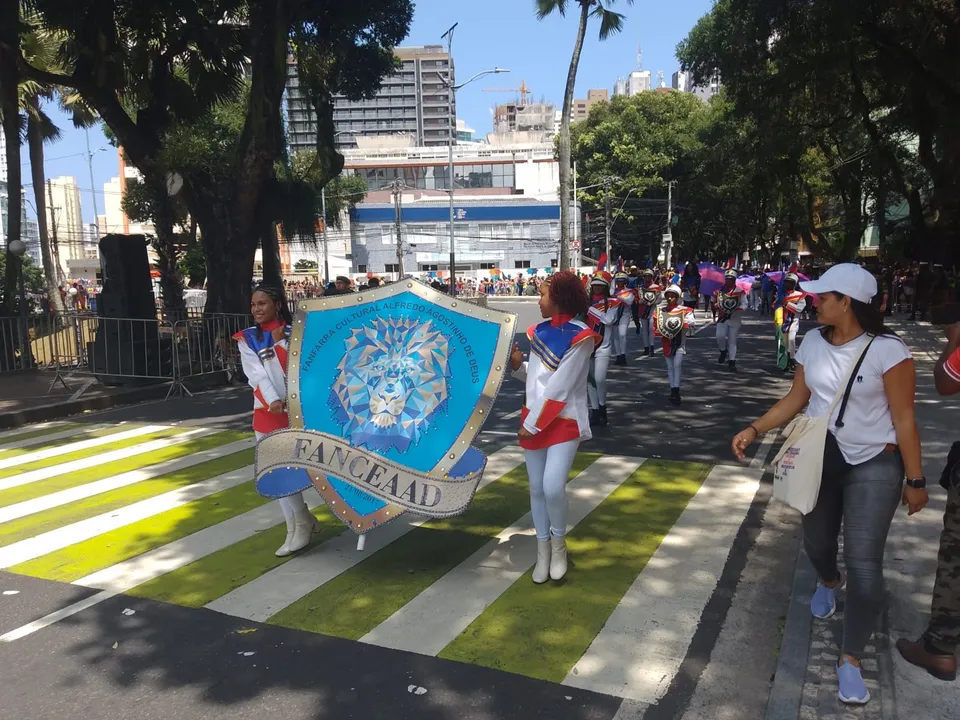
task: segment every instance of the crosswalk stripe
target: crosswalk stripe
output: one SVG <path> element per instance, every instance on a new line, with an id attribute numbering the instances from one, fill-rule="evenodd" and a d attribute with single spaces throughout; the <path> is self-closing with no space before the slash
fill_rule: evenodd
<path id="1" fill-rule="evenodd" d="M 253 466 L 247 466 L 240 469 L 130 505 L 120 510 L 112 511 L 35 536 L 0 549 L 0 568 L 6 568 L 36 558 L 158 514 L 180 507 L 190 502 L 230 488 L 253 479 Z"/>
<path id="2" fill-rule="evenodd" d="M 199 452 L 139 469 L 130 471 L 0 508 L 0 526 L 4 523 L 121 488 L 170 473 L 180 471 L 213 459 L 254 447 L 256 441 L 252 437 Z M 191 436 L 191 440 L 196 440 L 215 434 L 216 430 L 203 430 Z"/>
<path id="3" fill-rule="evenodd" d="M 8 447 L 10 442 L 22 442 L 27 439 L 38 438 L 58 431 L 67 427 L 78 425 L 77 423 L 72 423 L 65 421 L 54 421 L 50 422 L 27 425 L 0 433 L 0 449 L 4 449 Z"/>
<path id="4" fill-rule="evenodd" d="M 53 477 L 71 473 L 108 463 L 147 453 L 179 443 L 205 432 L 203 428 L 198 428 L 179 433 L 173 436 L 151 441 L 120 449 L 99 454 L 68 462 L 50 466 L 0 479 L 0 491 L 24 485 Z"/>
<path id="5" fill-rule="evenodd" d="M 717 465 L 711 472 L 605 623 L 603 628 L 563 681 L 565 685 L 653 704 L 662 697 L 683 660 L 702 613 L 719 580 L 734 540 L 757 491 L 762 472 L 733 466 Z"/>
<path id="6" fill-rule="evenodd" d="M 449 572 L 361 639 L 365 643 L 428 655 L 436 655 L 470 625 L 487 607 L 536 563 L 537 543 L 531 515 L 528 513 L 461 564 Z M 638 469 L 644 460 L 610 456 L 600 458 L 570 482 L 566 488 L 569 500 L 568 527 L 574 527 Z"/>
<path id="7" fill-rule="evenodd" d="M 253 535 L 268 529 L 282 521 L 282 514 L 277 502 L 268 502 L 256 508 L 130 559 L 78 579 L 73 584 L 121 593 Z M 323 503 L 318 493 L 305 493 L 308 507 L 313 508 Z"/>
<path id="8" fill-rule="evenodd" d="M 356 549 L 356 535 L 351 532 L 346 532 L 322 545 L 241 586 L 235 590 L 208 604 L 207 608 L 226 614 L 262 622 L 357 564 L 425 522 L 426 518 L 411 516 L 396 520 L 369 534 L 366 549 L 360 553 Z M 511 447 L 498 451 L 490 456 L 480 489 L 516 468 L 524 461 L 520 449 Z"/>
<path id="9" fill-rule="evenodd" d="M 20 438 L 0 445 L 0 458 L 5 452 L 35 445 L 46 444 L 65 439 L 78 435 L 95 432 L 112 426 L 106 423 L 88 425 L 72 424 L 69 428 L 50 433 L 38 432 L 24 432 Z M 63 426 L 59 425 L 53 430 Z"/>
<path id="10" fill-rule="evenodd" d="M 169 428 L 169 426 L 161 425 L 147 425 L 128 429 L 119 428 L 117 432 L 76 442 L 63 444 L 6 458 L 0 458 L 0 469 L 16 466 L 88 449 L 161 431 Z"/>
<path id="11" fill-rule="evenodd" d="M 49 626 L 61 620 L 65 619 L 119 594 L 111 591 L 102 591 L 80 601 L 74 603 L 32 622 L 8 632 L 0 637 L 0 642 L 14 642 Z"/>

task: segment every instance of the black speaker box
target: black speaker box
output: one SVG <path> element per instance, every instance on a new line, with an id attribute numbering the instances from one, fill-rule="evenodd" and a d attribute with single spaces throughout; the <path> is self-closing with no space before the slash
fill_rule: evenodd
<path id="1" fill-rule="evenodd" d="M 147 238 L 142 235 L 108 234 L 99 243 L 103 286 L 97 305 L 98 314 L 102 317 L 119 318 L 156 319 L 156 310 L 147 251 Z"/>

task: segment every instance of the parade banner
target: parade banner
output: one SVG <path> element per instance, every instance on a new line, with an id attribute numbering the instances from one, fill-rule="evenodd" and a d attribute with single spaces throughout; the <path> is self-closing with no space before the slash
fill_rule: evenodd
<path id="1" fill-rule="evenodd" d="M 315 486 L 334 513 L 360 535 L 408 511 L 430 517 L 446 517 L 464 512 L 476 492 L 487 458 L 471 444 L 490 411 L 508 367 L 517 317 L 442 294 L 412 279 L 370 291 L 299 302 L 293 326 L 288 371 L 288 408 L 291 428 L 266 435 L 256 447 L 256 486 L 261 495 L 277 499 Z"/>

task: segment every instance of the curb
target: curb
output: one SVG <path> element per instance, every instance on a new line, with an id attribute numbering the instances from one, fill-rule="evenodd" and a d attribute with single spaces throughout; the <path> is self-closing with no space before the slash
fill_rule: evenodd
<path id="1" fill-rule="evenodd" d="M 817 577 L 801 543 L 792 585 L 790 602 L 779 654 L 776 672 L 765 715 L 765 720 L 798 720 L 803 690 L 807 671 L 812 621 L 810 605 Z"/>
<path id="2" fill-rule="evenodd" d="M 172 382 L 163 382 L 142 387 L 133 388 L 106 395 L 97 396 L 59 403 L 28 408 L 0 413 L 0 430 L 14 429 L 29 424 L 60 419 L 92 411 L 107 410 L 126 405 L 130 405 L 148 401 L 165 399 L 171 394 Z M 229 384 L 212 379 L 205 382 L 188 382 L 191 392 Z"/>

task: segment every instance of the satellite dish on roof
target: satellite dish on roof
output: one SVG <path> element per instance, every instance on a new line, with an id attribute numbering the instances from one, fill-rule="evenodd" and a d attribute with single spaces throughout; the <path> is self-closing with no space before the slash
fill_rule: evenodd
<path id="1" fill-rule="evenodd" d="M 183 178 L 179 173 L 171 172 L 166 175 L 166 185 L 168 196 L 173 197 L 180 191 L 183 185 Z"/>

